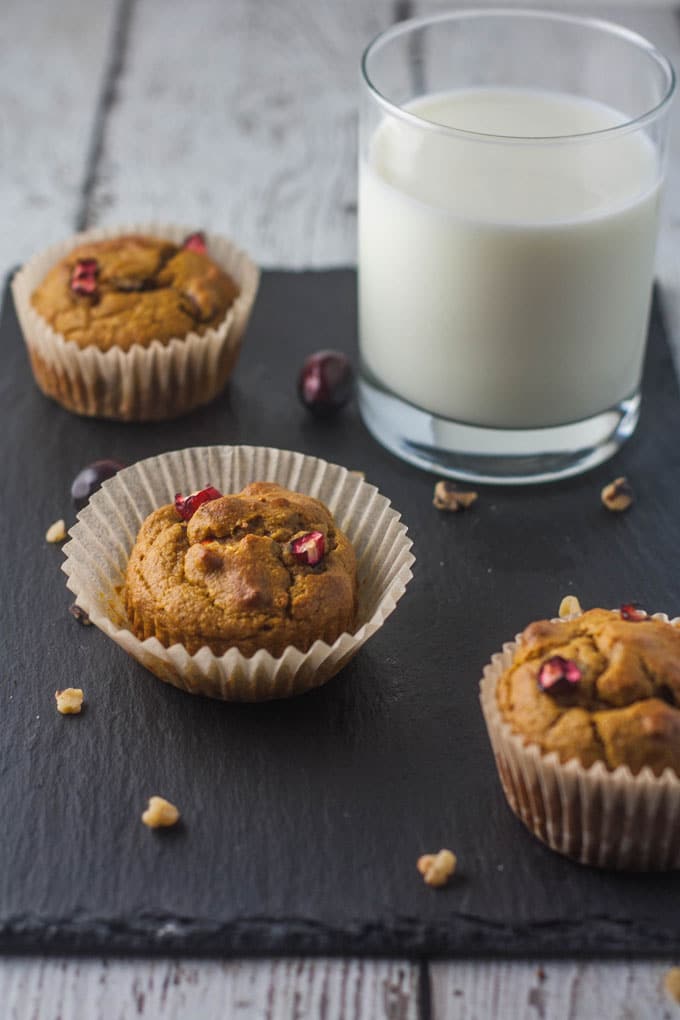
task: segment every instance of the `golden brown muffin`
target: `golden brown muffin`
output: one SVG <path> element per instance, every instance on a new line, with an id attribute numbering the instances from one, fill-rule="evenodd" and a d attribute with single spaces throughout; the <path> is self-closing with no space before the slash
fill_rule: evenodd
<path id="1" fill-rule="evenodd" d="M 72 250 L 53 267 L 32 295 L 31 304 L 58 334 L 82 348 L 94 345 L 103 352 L 115 347 L 127 352 L 135 343 L 147 348 L 154 339 L 164 343 L 175 337 L 181 338 L 192 332 L 201 334 L 221 321 L 239 293 L 238 285 L 204 252 L 191 247 L 181 247 L 161 239 L 138 235 L 124 235 L 116 238 L 86 243 Z"/>
<path id="2" fill-rule="evenodd" d="M 628 606 L 619 611 L 591 610 L 572 620 L 553 622 L 546 620 L 533 623 L 525 630 L 511 666 L 499 678 L 496 693 L 501 716 L 528 743 L 537 744 L 543 752 L 557 752 L 562 763 L 576 757 L 585 768 L 600 760 L 610 771 L 627 764 L 635 775 L 646 765 L 658 776 L 668 767 L 680 775 L 680 629 L 670 623 L 645 616 Z"/>
<path id="3" fill-rule="evenodd" d="M 141 640 L 155 635 L 166 647 L 179 642 L 192 654 L 207 645 L 218 656 L 235 647 L 248 657 L 261 648 L 279 657 L 290 644 L 306 652 L 317 638 L 331 643 L 342 633 L 353 629 L 357 597 L 356 560 L 351 543 L 335 524 L 329 510 L 317 500 L 270 483 L 258 482 L 249 485 L 240 493 L 214 497 L 195 508 L 195 494 L 153 511 L 142 525 L 127 566 L 125 600 L 131 628 Z"/>

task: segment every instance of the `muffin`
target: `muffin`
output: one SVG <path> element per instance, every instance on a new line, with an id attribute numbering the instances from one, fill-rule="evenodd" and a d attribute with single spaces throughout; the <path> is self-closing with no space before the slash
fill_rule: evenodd
<path id="1" fill-rule="evenodd" d="M 174 417 L 214 398 L 222 389 L 233 369 L 259 280 L 256 267 L 226 240 L 197 233 L 188 235 L 179 228 L 165 228 L 155 232 L 125 231 L 111 235 L 100 232 L 82 235 L 31 260 L 16 276 L 12 288 L 35 379 L 42 391 L 72 411 L 87 415 L 141 421 Z"/>
<path id="2" fill-rule="evenodd" d="M 329 510 L 318 500 L 269 482 L 254 482 L 237 494 L 222 495 L 212 486 L 151 512 L 143 523 L 130 556 L 126 574 L 125 603 L 132 630 L 141 641 L 154 636 L 166 647 L 178 643 L 192 655 L 206 645 L 217 656 L 234 647 L 247 657 L 262 648 L 279 657 L 289 645 L 306 652 L 317 639 L 332 644 L 339 635 L 353 628 L 357 603 L 356 559 L 351 543 L 335 523 Z"/>
<path id="3" fill-rule="evenodd" d="M 412 574 L 411 542 L 400 516 L 388 499 L 358 473 L 316 457 L 270 447 L 212 446 L 166 452 L 123 469 L 102 484 L 79 514 L 64 550 L 68 588 L 94 625 L 158 678 L 186 692 L 225 700 L 254 702 L 295 696 L 322 685 L 335 676 L 382 627 L 404 593 Z M 288 517 L 279 537 L 290 535 L 299 559 L 315 560 L 322 549 L 318 538 L 305 529 L 312 527 L 324 537 L 322 561 L 290 563 L 290 572 L 301 579 L 303 591 L 332 582 L 323 595 L 323 617 L 317 616 L 317 607 L 307 600 L 308 620 L 302 614 L 296 635 L 279 607 L 268 622 L 260 610 L 261 625 L 239 635 L 247 648 L 270 629 L 279 630 L 273 647 L 281 647 L 283 629 L 304 645 L 314 632 L 339 633 L 333 641 L 315 640 L 306 652 L 291 643 L 277 656 L 264 647 L 247 656 L 235 645 L 219 656 L 205 645 L 192 655 L 182 643 L 168 646 L 156 637 L 141 638 L 146 622 L 135 632 L 126 603 L 149 600 L 150 610 L 140 609 L 141 620 L 155 617 L 157 604 L 143 589 L 133 597 L 131 554 L 146 519 L 174 499 L 178 489 L 192 495 L 177 500 L 179 510 L 172 523 L 176 533 L 185 534 L 193 523 L 197 529 L 205 514 L 190 518 L 207 493 L 196 492 L 209 478 L 221 492 L 241 494 L 243 507 L 261 497 L 245 495 L 256 480 L 265 479 L 280 489 L 306 493 L 305 498 L 282 493 L 289 506 L 270 509 L 271 497 L 262 501 L 273 520 Z M 242 590 L 237 597 L 245 605 L 263 591 L 272 604 L 274 585 L 264 569 L 249 593 Z M 173 624 L 200 643 L 211 629 L 193 619 Z M 207 539 L 220 556 L 237 547 L 238 525 L 233 539 Z M 265 525 L 250 518 L 250 528 L 255 538 Z M 333 536 L 343 552 L 344 568 L 333 547 Z M 177 547 L 167 538 L 170 557 L 168 572 Z M 159 535 L 171 515 L 159 515 Z M 252 540 L 243 547 L 249 563 Z M 333 604 L 338 617 L 333 624 L 329 606 Z M 278 542 L 283 563 L 286 543 Z M 254 619 L 259 611 L 251 605 L 248 612 Z M 356 558 L 356 588 L 352 579 Z M 346 536 L 353 553 L 343 544 Z M 281 576 L 273 564 L 272 575 Z"/>
<path id="4" fill-rule="evenodd" d="M 567 620 L 545 620 L 533 623 L 487 667 L 481 689 L 482 705 L 504 790 L 513 810 L 530 830 L 551 847 L 586 864 L 644 870 L 680 868 L 680 628 L 663 617 L 650 617 L 630 605 L 618 611 L 594 609 Z"/>

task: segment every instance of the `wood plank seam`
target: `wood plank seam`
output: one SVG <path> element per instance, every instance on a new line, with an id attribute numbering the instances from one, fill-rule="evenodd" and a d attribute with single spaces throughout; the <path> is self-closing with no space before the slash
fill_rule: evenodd
<path id="1" fill-rule="evenodd" d="M 118 84 L 124 70 L 135 0 L 119 0 L 113 27 L 109 52 L 109 60 L 102 79 L 102 86 L 95 113 L 93 128 L 86 160 L 84 176 L 80 191 L 80 198 L 74 227 L 79 231 L 85 229 L 92 224 L 93 201 L 104 145 L 107 122 L 110 112 L 116 101 Z"/>

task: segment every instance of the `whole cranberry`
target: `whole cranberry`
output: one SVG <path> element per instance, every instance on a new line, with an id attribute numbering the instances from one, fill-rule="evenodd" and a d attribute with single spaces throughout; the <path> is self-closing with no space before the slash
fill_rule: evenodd
<path id="1" fill-rule="evenodd" d="M 111 477 L 126 466 L 123 462 L 113 459 L 102 459 L 94 462 L 81 469 L 74 479 L 71 486 L 71 495 L 77 511 L 82 509 L 86 504 L 93 493 L 97 491 L 105 480 Z"/>
<path id="2" fill-rule="evenodd" d="M 330 416 L 344 406 L 350 398 L 353 388 L 353 371 L 347 356 L 341 352 L 333 350 L 321 350 L 311 355 L 305 360 L 298 378 L 298 395 L 304 406 L 314 414 L 320 417 Z"/>

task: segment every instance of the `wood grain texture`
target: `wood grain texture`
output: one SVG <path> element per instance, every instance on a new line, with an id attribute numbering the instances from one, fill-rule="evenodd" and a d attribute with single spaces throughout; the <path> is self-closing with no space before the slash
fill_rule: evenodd
<path id="1" fill-rule="evenodd" d="M 49 0 L 4 0 L 2 7 L 3 56 L 0 71 L 0 146 L 2 171 L 0 261 L 3 270 L 72 231 L 81 198 L 81 190 L 99 96 L 102 69 L 105 65 L 116 11 L 116 3 L 95 2 L 84 7 L 82 0 L 62 0 L 57 4 Z"/>
<path id="2" fill-rule="evenodd" d="M 680 1015 L 680 1008 L 664 993 L 663 978 L 670 964 L 658 960 L 641 963 L 611 963 L 598 961 L 583 963 L 548 963 L 536 960 L 527 962 L 469 962 L 435 963 L 430 966 L 432 988 L 431 999 L 432 1020 L 489 1020 L 494 1017 L 515 1020 L 673 1020 Z"/>
<path id="3" fill-rule="evenodd" d="M 232 235 L 262 263 L 288 266 L 347 264 L 355 259 L 357 65 L 360 52 L 367 41 L 394 18 L 391 0 L 370 3 L 299 0 L 279 5 L 236 0 L 224 5 L 208 0 L 136 0 L 134 30 L 119 87 L 119 100 L 110 113 L 91 216 L 92 223 L 156 217 L 209 225 Z"/>
<path id="4" fill-rule="evenodd" d="M 245 960 L 236 962 L 204 961 L 132 961 L 109 959 L 76 961 L 64 958 L 37 960 L 20 958 L 0 963 L 0 998 L 3 1020 L 146 1020 L 284 1020 L 311 1018 L 322 1020 L 418 1020 L 417 968 L 404 963 L 330 960 L 261 962 Z"/>

